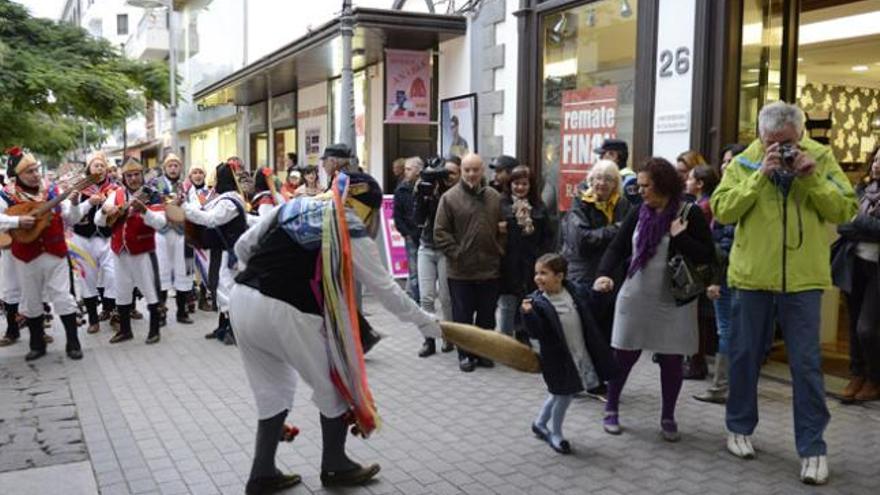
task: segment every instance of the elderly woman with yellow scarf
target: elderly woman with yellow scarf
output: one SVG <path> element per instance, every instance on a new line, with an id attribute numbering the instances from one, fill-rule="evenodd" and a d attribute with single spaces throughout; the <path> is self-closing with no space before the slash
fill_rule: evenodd
<path id="1" fill-rule="evenodd" d="M 621 180 L 617 164 L 609 160 L 601 160 L 594 164 L 584 182 L 580 184 L 571 208 L 563 218 L 561 227 L 563 243 L 562 254 L 569 263 L 568 279 L 576 283 L 592 286 L 600 260 L 619 229 L 620 224 L 632 206 L 621 194 Z M 611 320 L 613 313 L 614 297 L 607 297 L 607 303 L 597 308 L 596 317 L 606 336 L 610 341 Z M 615 288 L 623 279 L 624 273 L 621 269 L 620 273 L 614 274 Z"/>

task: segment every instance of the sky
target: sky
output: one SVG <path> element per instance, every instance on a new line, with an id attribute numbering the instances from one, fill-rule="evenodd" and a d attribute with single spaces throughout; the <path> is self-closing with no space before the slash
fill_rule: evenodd
<path id="1" fill-rule="evenodd" d="M 62 10 L 64 6 L 65 0 L 13 0 L 27 7 L 33 16 L 38 17 L 44 17 L 56 20 L 60 17 Z"/>

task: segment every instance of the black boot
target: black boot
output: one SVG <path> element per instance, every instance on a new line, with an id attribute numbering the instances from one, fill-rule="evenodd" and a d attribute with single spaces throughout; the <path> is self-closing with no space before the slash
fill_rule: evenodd
<path id="1" fill-rule="evenodd" d="M 360 337 L 363 354 L 365 355 L 382 339 L 382 335 L 377 332 L 364 317 L 360 311 L 357 312 L 360 332 Z"/>
<path id="2" fill-rule="evenodd" d="M 204 285 L 200 285 L 198 292 L 198 310 L 209 312 L 213 310 L 211 305 L 208 300 L 208 289 Z"/>
<path id="3" fill-rule="evenodd" d="M 113 336 L 110 341 L 111 344 L 121 342 L 132 339 L 133 335 L 131 325 L 131 311 L 134 305 L 133 304 L 121 305 L 116 306 L 119 320 L 119 327 Z"/>
<path id="4" fill-rule="evenodd" d="M 348 424 L 344 415 L 334 418 L 328 418 L 321 415 L 322 438 L 323 442 L 321 474 L 320 478 L 323 486 L 356 486 L 364 484 L 375 476 L 381 468 L 377 463 L 364 467 L 348 458 L 345 452 L 345 444 L 348 432 Z"/>
<path id="5" fill-rule="evenodd" d="M 159 328 L 167 326 L 167 302 L 168 290 L 162 290 L 159 294 Z"/>
<path id="6" fill-rule="evenodd" d="M 105 321 L 109 320 L 114 313 L 116 308 L 115 300 L 114 298 L 104 297 L 102 294 L 101 298 L 101 302 L 102 310 L 99 316 L 99 321 Z"/>
<path id="7" fill-rule="evenodd" d="M 432 355 L 436 353 L 436 342 L 434 338 L 425 338 L 424 342 L 417 356 L 424 358 Z"/>
<path id="8" fill-rule="evenodd" d="M 83 355 L 78 337 L 77 318 L 75 313 L 60 316 L 65 330 L 66 338 L 66 351 L 67 355 L 70 359 L 77 360 L 82 359 Z"/>
<path id="9" fill-rule="evenodd" d="M 88 316 L 88 325 L 87 333 L 96 333 L 100 330 L 99 323 L 100 320 L 97 308 L 98 304 L 98 296 L 83 299 L 85 304 Z"/>
<path id="10" fill-rule="evenodd" d="M 287 411 L 286 410 L 270 418 L 259 420 L 258 424 L 252 469 L 246 487 L 245 494 L 250 495 L 274 493 L 291 487 L 301 482 L 301 478 L 298 474 L 285 475 L 278 470 L 275 464 L 275 459 L 277 448 L 282 432 Z"/>
<path id="11" fill-rule="evenodd" d="M 18 316 L 18 304 L 12 304 L 4 303 L 4 308 L 7 324 L 7 328 L 4 336 L 0 340 L 0 347 L 8 346 L 15 343 L 20 337 L 20 331 L 17 318 Z"/>
<path id="12" fill-rule="evenodd" d="M 159 304 L 148 304 L 149 318 L 149 332 L 145 342 L 147 344 L 154 344 L 160 342 L 160 317 L 161 309 Z"/>
<path id="13" fill-rule="evenodd" d="M 46 354 L 46 342 L 44 338 L 44 319 L 42 315 L 34 318 L 29 318 L 26 320 L 30 335 L 30 351 L 25 358 L 28 362 L 39 358 Z"/>
<path id="14" fill-rule="evenodd" d="M 189 317 L 187 308 L 188 302 L 189 292 L 184 292 L 178 291 L 175 296 L 177 313 L 176 316 L 177 323 L 188 324 L 192 324 L 195 322 Z"/>
<path id="15" fill-rule="evenodd" d="M 228 318 L 225 312 L 220 312 L 218 318 L 218 326 L 212 331 L 205 335 L 205 339 L 217 339 L 222 341 L 225 336 L 228 327 L 227 326 Z"/>

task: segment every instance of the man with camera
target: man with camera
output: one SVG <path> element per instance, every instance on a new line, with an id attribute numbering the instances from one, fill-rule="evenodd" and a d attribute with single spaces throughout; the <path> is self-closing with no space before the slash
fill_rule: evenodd
<path id="1" fill-rule="evenodd" d="M 457 183 L 460 177 L 461 160 L 457 155 L 444 158 L 439 157 L 429 160 L 426 168 L 420 173 L 414 194 L 414 222 L 421 230 L 419 242 L 417 261 L 421 308 L 436 315 L 436 300 L 440 300 L 442 312 L 441 320 L 452 321 L 451 305 L 446 270 L 446 261 L 441 251 L 434 247 L 434 222 L 440 198 L 445 192 Z M 426 338 L 422 347 L 418 353 L 419 357 L 427 357 L 436 353 L 435 338 Z M 453 349 L 452 344 L 444 341 L 441 351 L 450 353 Z"/>
<path id="2" fill-rule="evenodd" d="M 732 454 L 748 460 L 755 457 L 751 436 L 758 422 L 757 385 L 760 368 L 774 333 L 774 322 L 778 322 L 782 330 L 792 377 L 796 447 L 801 460 L 800 479 L 806 484 L 825 484 L 829 477 L 823 433 L 830 418 L 826 405 L 819 342 L 819 332 L 822 291 L 831 285 L 828 224 L 846 223 L 856 213 L 857 205 L 853 189 L 829 149 L 804 135 L 804 114 L 797 106 L 775 101 L 761 109 L 758 124 L 760 137 L 730 163 L 710 202 L 716 219 L 723 224 L 736 224 L 735 242 L 729 257 L 728 283 L 732 290 L 729 397 L 726 408 L 727 448 Z"/>
<path id="3" fill-rule="evenodd" d="M 423 166 L 423 160 L 418 157 L 412 157 L 405 160 L 403 178 L 394 190 L 393 215 L 394 225 L 405 240 L 408 266 L 407 292 L 416 303 L 420 302 L 417 266 L 417 254 L 419 243 L 419 228 L 413 219 L 414 193 L 414 187 Z"/>
<path id="4" fill-rule="evenodd" d="M 506 239 L 506 227 L 501 212 L 501 195 L 485 183 L 483 158 L 476 154 L 468 154 L 462 160 L 462 179 L 440 198 L 434 225 L 434 244 L 446 257 L 448 280 L 452 302 L 453 318 L 455 322 L 475 325 L 493 332 L 496 323 L 495 314 L 499 290 L 500 265 Z M 493 367 L 492 361 L 474 355 L 459 349 L 459 367 L 462 372 L 472 372 L 478 366 Z"/>

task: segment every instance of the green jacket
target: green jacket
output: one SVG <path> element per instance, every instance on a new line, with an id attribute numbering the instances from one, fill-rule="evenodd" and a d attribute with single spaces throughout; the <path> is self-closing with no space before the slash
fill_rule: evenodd
<path id="1" fill-rule="evenodd" d="M 817 168 L 812 175 L 794 180 L 786 201 L 779 188 L 767 177 L 759 172 L 765 149 L 758 139 L 731 162 L 711 199 L 712 210 L 716 220 L 724 224 L 737 224 L 728 272 L 728 284 L 732 287 L 748 290 L 761 290 L 779 292 L 797 292 L 831 287 L 830 264 L 831 232 L 827 224 L 840 224 L 851 220 L 857 211 L 857 201 L 853 188 L 828 148 L 806 137 L 799 144 L 803 150 L 817 162 Z"/>

